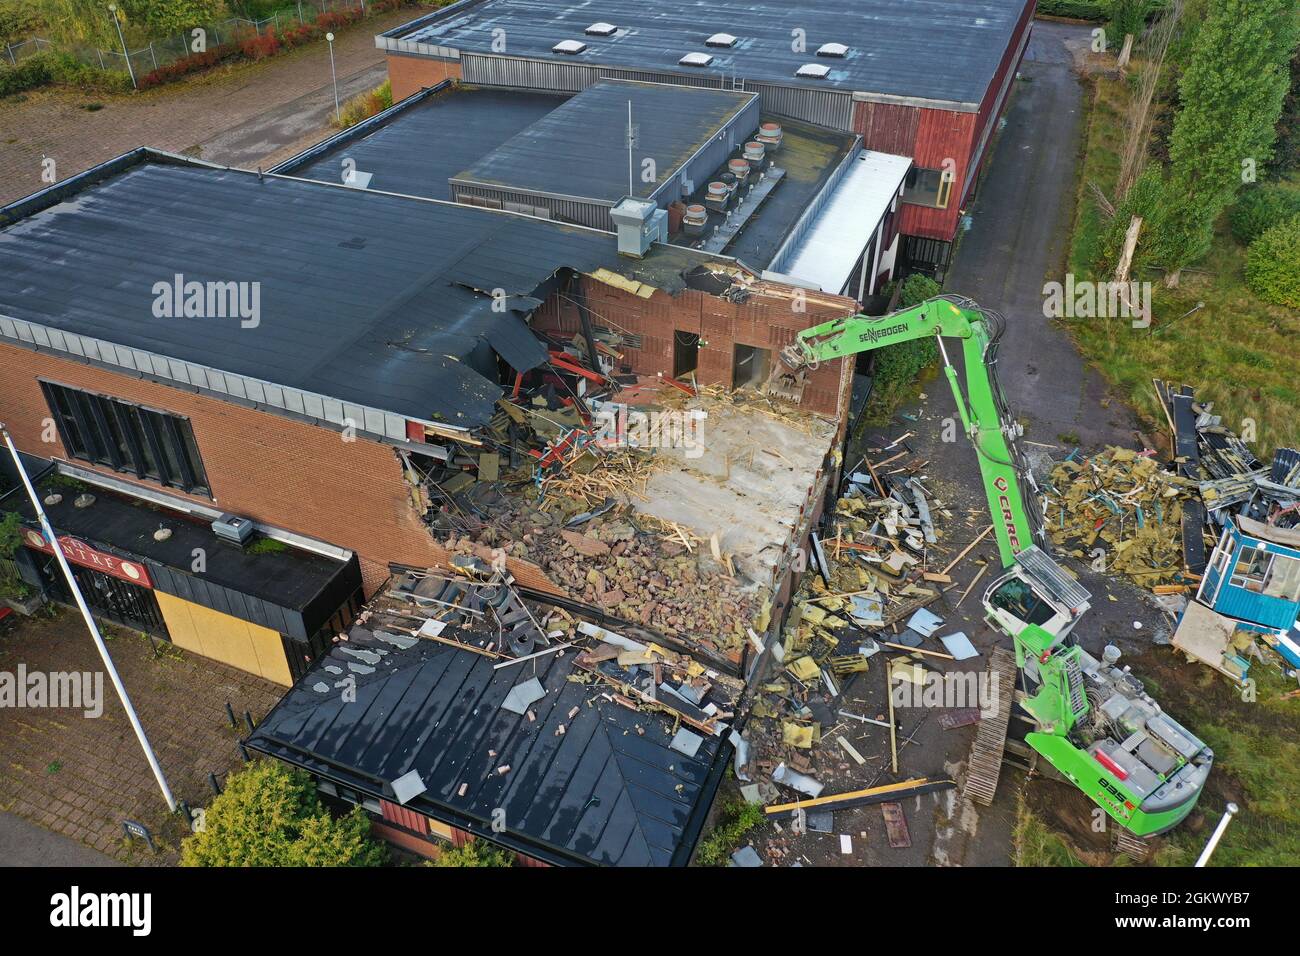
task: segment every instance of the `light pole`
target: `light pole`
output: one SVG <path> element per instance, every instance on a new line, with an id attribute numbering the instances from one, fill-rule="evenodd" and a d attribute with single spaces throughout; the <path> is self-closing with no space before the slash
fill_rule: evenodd
<path id="1" fill-rule="evenodd" d="M 42 506 L 40 499 L 31 483 L 7 428 L 0 422 L 0 431 L 12 457 L 23 485 L 32 503 L 46 538 L 49 542 L 65 579 L 95 643 L 107 671 L 169 808 L 173 813 L 178 808 L 161 769 L 92 615 L 76 582 L 59 541 Z"/>
<path id="2" fill-rule="evenodd" d="M 1226 806 L 1225 811 L 1210 839 L 1194 866 L 1198 868 L 1205 867 L 1232 819 L 1238 811 L 1238 806 L 1233 802 L 1229 802 Z"/>
<path id="3" fill-rule="evenodd" d="M 336 110 L 336 123 L 341 124 L 341 114 L 333 49 L 334 34 L 331 32 L 327 32 L 326 37 L 329 47 L 332 80 L 333 84 Z"/>
<path id="4" fill-rule="evenodd" d="M 124 57 L 134 89 L 138 89 L 138 87 L 129 55 L 124 39 L 117 13 L 117 7 L 115 3 L 110 3 L 107 8 L 110 12 L 117 31 L 122 48 Z"/>

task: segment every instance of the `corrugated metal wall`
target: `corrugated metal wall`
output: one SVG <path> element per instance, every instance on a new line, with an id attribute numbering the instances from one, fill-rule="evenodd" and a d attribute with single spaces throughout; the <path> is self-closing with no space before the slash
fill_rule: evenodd
<path id="1" fill-rule="evenodd" d="M 781 86 L 752 82 L 747 82 L 744 89 L 760 93 L 763 112 L 789 117 L 844 131 L 852 131 L 853 101 L 850 93 L 825 90 Z"/>
<path id="2" fill-rule="evenodd" d="M 847 131 L 852 127 L 853 107 L 851 93 L 741 81 L 706 73 L 696 75 L 616 68 L 465 53 L 460 59 L 462 80 L 470 83 L 576 93 L 603 78 L 625 79 L 695 87 L 747 90 L 761 94 L 763 112 L 794 118 Z"/>
<path id="3" fill-rule="evenodd" d="M 545 197 L 524 193 L 452 182 L 451 189 L 456 202 L 507 210 L 552 219 L 557 221 L 589 226 L 608 231 L 614 228 L 609 214 L 610 206 L 597 203 Z M 473 199 L 484 201 L 474 203 Z"/>
<path id="4" fill-rule="evenodd" d="M 713 138 L 667 182 L 662 185 L 653 197 L 662 209 L 670 203 L 689 194 L 706 182 L 722 167 L 737 147 L 741 147 L 756 134 L 759 126 L 761 100 L 754 97 L 733 119 L 718 136 Z M 688 182 L 691 188 L 684 188 Z"/>
<path id="5" fill-rule="evenodd" d="M 773 272 L 783 272 L 790 264 L 793 254 L 816 221 L 861 151 L 860 142 L 846 155 L 811 203 L 807 205 L 796 224 L 789 232 L 766 268 Z"/>

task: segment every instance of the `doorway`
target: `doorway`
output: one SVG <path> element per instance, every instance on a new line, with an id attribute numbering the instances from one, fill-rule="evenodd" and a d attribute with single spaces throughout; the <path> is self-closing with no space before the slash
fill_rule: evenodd
<path id="1" fill-rule="evenodd" d="M 757 388 L 767 381 L 770 365 L 771 350 L 748 346 L 737 343 L 734 347 L 732 389 L 738 389 L 748 386 Z"/>
<path id="2" fill-rule="evenodd" d="M 698 366 L 699 334 L 674 330 L 673 364 L 673 377 L 678 378 L 696 371 Z"/>

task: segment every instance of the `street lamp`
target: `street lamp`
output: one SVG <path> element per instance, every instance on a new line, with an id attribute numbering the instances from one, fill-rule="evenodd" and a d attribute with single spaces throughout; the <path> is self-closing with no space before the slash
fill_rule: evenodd
<path id="1" fill-rule="evenodd" d="M 117 31 L 122 48 L 124 57 L 134 89 L 138 89 L 138 87 L 129 55 L 117 14 L 117 4 L 111 3 L 106 7 L 110 12 Z"/>
<path id="2" fill-rule="evenodd" d="M 334 36 L 333 32 L 327 32 L 326 37 L 329 46 L 330 60 L 336 110 L 336 122 L 341 126 L 341 114 L 333 49 Z"/>

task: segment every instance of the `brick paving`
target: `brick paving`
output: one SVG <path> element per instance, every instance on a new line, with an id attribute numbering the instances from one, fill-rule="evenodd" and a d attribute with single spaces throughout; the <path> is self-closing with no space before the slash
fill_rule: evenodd
<path id="1" fill-rule="evenodd" d="M 178 819 L 170 817 L 150 769 L 106 673 L 103 715 L 92 720 L 76 709 L 0 709 L 0 808 L 125 862 L 141 865 L 175 864 L 182 828 Z M 146 637 L 118 628 L 105 628 L 109 650 L 175 796 L 197 807 L 209 803 L 208 772 L 222 775 L 242 764 L 236 745 L 239 734 L 227 722 L 223 705 L 229 700 L 238 716 L 247 709 L 258 721 L 282 695 L 283 688 L 241 671 L 185 653 L 163 641 L 154 646 Z M 31 671 L 103 672 L 101 661 L 79 615 L 64 608 L 53 618 L 27 619 L 14 631 L 0 637 L 0 670 L 14 675 L 21 662 Z M 122 819 L 138 820 L 149 826 L 161 848 L 157 856 L 122 839 Z"/>
<path id="2" fill-rule="evenodd" d="M 230 165 L 266 167 L 327 135 L 334 108 L 328 48 L 322 41 L 258 63 L 238 63 L 192 79 L 135 94 L 106 94 L 47 88 L 0 100 L 0 204 L 20 198 L 48 185 L 41 180 L 43 158 L 53 158 L 60 181 L 143 144 Z M 374 36 L 417 17 L 421 8 L 415 4 L 349 27 L 337 34 L 334 47 L 341 97 L 345 98 L 381 83 L 386 75 L 383 53 L 375 47 Z M 96 111 L 85 109 L 92 104 L 103 105 Z M 266 119 L 279 113 L 276 123 Z"/>

